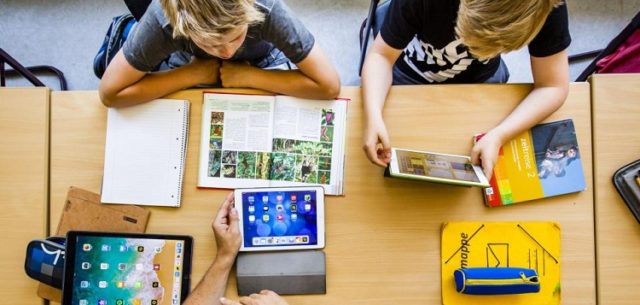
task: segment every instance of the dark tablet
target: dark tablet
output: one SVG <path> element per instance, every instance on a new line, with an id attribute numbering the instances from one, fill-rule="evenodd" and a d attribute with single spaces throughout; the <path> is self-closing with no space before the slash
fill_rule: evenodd
<path id="1" fill-rule="evenodd" d="M 180 305 L 190 290 L 190 280 L 193 239 L 189 236 L 72 231 L 67 234 L 67 240 L 62 305 Z"/>
<path id="2" fill-rule="evenodd" d="M 638 222 L 640 223 L 640 159 L 624 166 L 615 172 L 612 179 L 616 189 Z"/>

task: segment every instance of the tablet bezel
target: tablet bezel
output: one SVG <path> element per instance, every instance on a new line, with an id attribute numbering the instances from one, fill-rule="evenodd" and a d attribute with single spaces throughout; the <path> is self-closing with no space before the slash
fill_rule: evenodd
<path id="1" fill-rule="evenodd" d="M 241 237 L 242 241 L 240 251 L 243 252 L 268 251 L 301 250 L 302 249 L 320 249 L 325 247 L 325 215 L 324 211 L 325 207 L 324 197 L 324 188 L 321 186 L 301 186 L 299 187 L 272 187 L 250 188 L 236 189 L 234 195 L 235 205 L 238 212 Z M 242 196 L 244 193 L 255 192 L 281 192 L 292 191 L 299 192 L 304 190 L 316 191 L 317 231 L 317 245 L 293 245 L 271 246 L 245 247 L 244 242 L 244 225 L 242 201 Z"/>
<path id="2" fill-rule="evenodd" d="M 180 298 L 182 304 L 186 299 L 190 291 L 190 282 L 192 266 L 193 244 L 193 237 L 186 235 L 158 234 L 132 233 L 104 232 L 83 231 L 70 231 L 67 233 L 64 270 L 62 293 L 62 300 L 61 305 L 72 305 L 73 297 L 73 284 L 76 253 L 77 236 L 100 237 L 129 238 L 146 239 L 179 240 L 184 242 L 183 252 L 182 278 Z"/>
<path id="3" fill-rule="evenodd" d="M 430 176 L 423 176 L 406 174 L 399 172 L 397 151 L 413 152 L 423 154 L 429 154 L 450 157 L 462 158 L 470 162 L 471 158 L 467 156 L 459 155 L 438 153 L 399 148 L 392 148 L 391 151 L 392 155 L 389 165 L 389 171 L 392 176 L 400 177 L 410 179 L 427 181 L 460 185 L 468 186 L 489 187 L 491 186 L 480 166 L 471 164 L 476 176 L 479 180 L 478 182 L 456 179 L 452 179 Z"/>

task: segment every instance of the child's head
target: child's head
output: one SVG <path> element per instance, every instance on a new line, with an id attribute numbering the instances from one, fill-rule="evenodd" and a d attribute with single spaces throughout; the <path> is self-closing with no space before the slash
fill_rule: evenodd
<path id="1" fill-rule="evenodd" d="M 191 40 L 206 52 L 216 57 L 227 59 L 233 56 L 243 43 L 249 26 L 263 21 L 264 15 L 254 7 L 255 0 L 160 0 L 160 4 L 173 28 L 173 36 L 187 38 Z"/>
<path id="2" fill-rule="evenodd" d="M 481 60 L 492 58 L 502 53 L 516 50 L 528 44 L 538 33 L 544 24 L 547 17 L 554 7 L 559 5 L 563 0 L 461 0 L 457 19 L 456 34 L 468 48 L 471 54 Z"/>

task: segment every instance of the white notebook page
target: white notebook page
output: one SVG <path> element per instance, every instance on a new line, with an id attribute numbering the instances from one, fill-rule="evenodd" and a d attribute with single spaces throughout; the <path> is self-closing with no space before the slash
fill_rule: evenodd
<path id="1" fill-rule="evenodd" d="M 178 207 L 180 203 L 188 129 L 189 105 L 188 101 L 162 99 L 130 107 L 116 109 L 111 107 L 108 111 L 107 132 L 105 150 L 105 162 L 102 192 L 102 202 L 107 203 L 133 204 Z"/>

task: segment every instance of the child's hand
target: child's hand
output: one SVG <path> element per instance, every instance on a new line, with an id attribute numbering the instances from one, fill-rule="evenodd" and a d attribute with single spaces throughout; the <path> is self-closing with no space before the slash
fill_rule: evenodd
<path id="1" fill-rule="evenodd" d="M 237 210 L 234 207 L 234 194 L 232 191 L 225 199 L 221 206 L 212 224 L 212 228 L 215 236 L 217 248 L 217 259 L 224 259 L 228 261 L 232 264 L 236 256 L 241 245 L 241 237 L 239 227 L 239 218 Z"/>
<path id="2" fill-rule="evenodd" d="M 195 57 L 193 57 L 192 61 L 185 66 L 190 70 L 190 76 L 196 79 L 198 84 L 212 85 L 218 82 L 219 77 L 219 73 L 220 61 L 217 59 L 202 59 Z"/>
<path id="3" fill-rule="evenodd" d="M 248 81 L 250 78 L 253 71 L 258 68 L 253 67 L 246 63 L 240 62 L 223 61 L 220 70 L 220 78 L 222 82 L 222 86 L 226 88 L 235 88 L 252 87 Z"/>
<path id="4" fill-rule="evenodd" d="M 252 294 L 249 296 L 240 298 L 239 302 L 224 298 L 220 299 L 221 304 L 226 305 L 288 305 L 287 301 L 274 292 L 269 290 L 263 290 L 258 294 Z"/>
<path id="5" fill-rule="evenodd" d="M 391 159 L 391 148 L 388 134 L 382 118 L 368 123 L 364 135 L 364 142 L 363 149 L 367 157 L 372 163 L 385 168 Z"/>
<path id="6" fill-rule="evenodd" d="M 484 135 L 481 140 L 476 143 L 472 149 L 471 154 L 471 159 L 472 163 L 477 165 L 480 164 L 487 179 L 491 179 L 493 173 L 493 169 L 496 163 L 498 155 L 500 149 L 503 144 L 500 138 L 490 131 L 490 132 Z"/>

